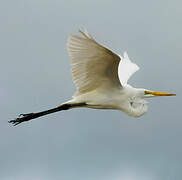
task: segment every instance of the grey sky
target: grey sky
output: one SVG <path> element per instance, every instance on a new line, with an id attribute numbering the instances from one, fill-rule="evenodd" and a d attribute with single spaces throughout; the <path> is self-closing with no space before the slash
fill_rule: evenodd
<path id="1" fill-rule="evenodd" d="M 5 0 L 0 0 L 0 63 L 0 99 L 0 180 L 7 180 L 118 180 L 182 180 L 182 159 L 181 155 L 182 149 L 181 141 L 182 135 L 181 101 L 182 56 L 181 47 L 182 33 L 182 20 L 181 1 L 177 0 L 131 1 L 91 0 L 93 1 L 75 0 L 62 1 L 58 0 Z M 153 98 L 149 100 L 149 112 L 141 118 L 132 118 L 119 111 L 112 111 L 85 109 L 77 109 L 65 112 L 56 113 L 13 128 L 7 121 L 16 117 L 20 113 L 39 111 L 54 107 L 63 102 L 70 99 L 75 90 L 72 82 L 68 55 L 66 49 L 66 40 L 69 34 L 77 33 L 78 29 L 86 26 L 95 39 L 117 53 L 121 54 L 126 50 L 133 61 L 137 63 L 140 69 L 129 81 L 130 85 L 150 89 L 177 93 L 176 97 Z"/>

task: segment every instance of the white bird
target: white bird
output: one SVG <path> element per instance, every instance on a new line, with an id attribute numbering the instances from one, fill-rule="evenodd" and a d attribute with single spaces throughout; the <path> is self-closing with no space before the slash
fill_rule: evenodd
<path id="1" fill-rule="evenodd" d="M 130 116 L 137 117 L 144 115 L 147 111 L 148 108 L 147 101 L 143 99 L 145 98 L 157 96 L 172 96 L 176 94 L 170 93 L 156 92 L 141 88 L 135 88 L 128 84 L 128 80 L 139 68 L 136 64 L 131 61 L 126 52 L 124 53 L 123 57 L 116 54 L 107 48 L 101 45 L 93 39 L 86 29 L 85 32 L 79 31 L 81 36 L 74 35 L 70 35 L 67 41 L 67 47 L 68 53 L 71 58 L 71 67 L 73 80 L 77 88 L 76 92 L 71 100 L 64 103 L 55 108 L 45 111 L 34 113 L 22 114 L 16 119 L 8 122 L 12 123 L 16 125 L 22 122 L 37 118 L 41 116 L 45 115 L 59 111 L 74 108 L 84 107 L 98 109 L 111 109 L 120 110 L 124 112 Z"/>

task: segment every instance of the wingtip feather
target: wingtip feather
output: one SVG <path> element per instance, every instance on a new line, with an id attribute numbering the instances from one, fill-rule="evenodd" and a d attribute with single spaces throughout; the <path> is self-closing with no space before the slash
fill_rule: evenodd
<path id="1" fill-rule="evenodd" d="M 123 55 L 125 57 L 123 58 L 129 59 L 129 57 L 126 51 L 125 51 Z"/>

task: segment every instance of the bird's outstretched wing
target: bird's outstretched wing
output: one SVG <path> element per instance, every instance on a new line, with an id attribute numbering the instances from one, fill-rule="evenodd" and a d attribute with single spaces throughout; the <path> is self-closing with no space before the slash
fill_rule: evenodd
<path id="1" fill-rule="evenodd" d="M 67 49 L 69 54 L 71 58 L 71 62 L 72 74 L 73 80 L 77 88 L 77 93 L 85 93 L 93 90 L 100 87 L 105 88 L 109 88 L 117 86 L 121 86 L 118 75 L 118 66 L 120 61 L 120 57 L 108 49 L 96 42 L 88 32 L 87 29 L 84 33 L 80 31 L 81 37 L 76 35 L 73 35 L 69 36 L 67 43 Z"/>
<path id="2" fill-rule="evenodd" d="M 120 55 L 121 60 L 119 64 L 118 71 L 119 79 L 122 85 L 124 86 L 126 85 L 128 80 L 135 72 L 139 70 L 139 67 L 134 63 L 130 60 L 126 52 L 125 52 L 122 58 Z"/>

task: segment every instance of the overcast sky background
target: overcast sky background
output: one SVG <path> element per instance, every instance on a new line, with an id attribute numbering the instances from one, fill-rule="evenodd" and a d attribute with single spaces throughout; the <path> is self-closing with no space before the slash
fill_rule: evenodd
<path id="1" fill-rule="evenodd" d="M 94 0 L 90 1 L 80 0 L 0 0 L 0 7 L 0 130 L 0 180 L 7 180 L 141 180 L 182 180 L 182 146 L 181 142 L 182 136 L 181 97 L 182 89 L 182 50 L 181 46 L 182 36 L 182 2 L 178 0 L 157 0 L 149 1 L 143 0 L 133 1 Z M 113 111 L 86 109 L 77 109 L 53 114 L 30 122 L 24 123 L 16 127 L 11 126 L 7 121 L 17 117 L 21 113 L 35 112 L 54 107 L 61 103 L 70 99 L 75 90 L 72 81 L 68 54 L 66 50 L 66 41 L 69 34 L 75 34 L 83 26 L 87 27 L 89 31 L 96 40 L 115 52 L 120 54 L 127 50 L 130 58 L 139 65 L 140 69 L 128 82 L 136 87 L 141 87 L 158 91 L 177 93 L 177 97 L 164 97 L 150 99 L 149 112 L 141 118 L 130 117 L 119 111 Z"/>

